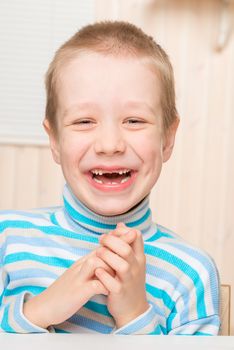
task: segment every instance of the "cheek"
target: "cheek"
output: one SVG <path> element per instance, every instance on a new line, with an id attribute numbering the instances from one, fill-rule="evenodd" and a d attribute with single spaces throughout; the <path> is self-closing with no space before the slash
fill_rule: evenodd
<path id="1" fill-rule="evenodd" d="M 159 136 L 157 132 L 150 132 L 143 135 L 138 135 L 138 137 L 132 139 L 132 140 L 131 144 L 135 151 L 142 160 L 154 163 L 162 160 L 163 152 L 162 140 L 160 136 Z"/>
<path id="2" fill-rule="evenodd" d="M 80 135 L 75 134 L 75 132 L 73 136 L 70 132 L 69 135 L 64 134 L 62 140 L 60 147 L 61 160 L 63 164 L 69 165 L 72 166 L 73 164 L 77 164 L 83 156 L 87 150 L 89 145 L 89 144 L 88 140 L 84 137 L 80 137 Z"/>

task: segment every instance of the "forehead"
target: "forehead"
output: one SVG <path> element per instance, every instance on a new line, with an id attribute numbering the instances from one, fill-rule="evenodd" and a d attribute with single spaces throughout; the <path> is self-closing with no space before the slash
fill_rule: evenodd
<path id="1" fill-rule="evenodd" d="M 151 106 L 153 108 L 159 107 L 161 93 L 161 86 L 158 73 L 156 69 L 152 70 L 152 64 L 138 57 L 105 55 L 93 52 L 89 53 L 85 52 L 79 54 L 61 66 L 57 79 L 57 91 L 59 107 L 63 109 L 63 112 L 75 104 L 79 104 L 85 108 L 90 106 L 95 107 L 111 104 L 125 105 L 129 107 Z"/>

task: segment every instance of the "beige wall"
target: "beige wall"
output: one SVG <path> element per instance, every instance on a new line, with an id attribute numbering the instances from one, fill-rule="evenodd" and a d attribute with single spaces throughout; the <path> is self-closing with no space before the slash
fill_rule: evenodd
<path id="1" fill-rule="evenodd" d="M 233 213 L 234 201 L 234 140 L 232 136 L 234 131 L 234 31 L 223 51 L 219 52 L 213 50 L 218 31 L 220 8 L 220 0 L 169 0 L 141 1 L 125 0 L 119 1 L 97 0 L 96 14 L 98 19 L 118 18 L 130 21 L 143 27 L 145 31 L 154 36 L 170 55 L 175 71 L 178 110 L 181 116 L 181 122 L 173 157 L 165 166 L 161 177 L 152 194 L 151 202 L 155 219 L 160 223 L 174 230 L 192 243 L 204 249 L 214 258 L 219 269 L 222 282 L 231 284 L 234 289 L 234 274 L 232 270 L 234 241 L 234 217 Z M 55 205 L 60 202 L 61 186 L 63 180 L 60 170 L 52 161 L 51 155 L 46 147 L 18 147 L 12 146 L 0 146 L 0 162 L 1 166 L 0 179 L 0 209 L 13 208 L 25 208 L 41 206 Z M 234 3 L 230 8 L 233 24 L 234 20 Z M 232 332 L 234 335 L 234 318 L 232 317 Z M 234 299 L 232 316 L 234 315 Z"/>

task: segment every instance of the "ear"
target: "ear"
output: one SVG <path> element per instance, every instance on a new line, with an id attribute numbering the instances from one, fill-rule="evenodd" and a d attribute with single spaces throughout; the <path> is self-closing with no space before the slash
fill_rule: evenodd
<path id="1" fill-rule="evenodd" d="M 165 133 L 164 137 L 163 148 L 163 162 L 166 162 L 170 157 L 172 153 L 174 145 L 176 132 L 180 121 L 178 117 L 177 116 L 175 120 Z"/>
<path id="2" fill-rule="evenodd" d="M 60 164 L 60 158 L 59 145 L 58 138 L 55 133 L 55 132 L 51 126 L 48 119 L 46 117 L 43 122 L 43 126 L 45 130 L 49 137 L 50 147 L 54 161 L 58 164 Z"/>

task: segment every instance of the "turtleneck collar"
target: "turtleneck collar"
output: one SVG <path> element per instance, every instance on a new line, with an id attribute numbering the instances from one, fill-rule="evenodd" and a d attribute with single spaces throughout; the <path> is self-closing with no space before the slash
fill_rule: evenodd
<path id="1" fill-rule="evenodd" d="M 64 207 L 64 213 L 73 230 L 76 229 L 77 231 L 82 230 L 83 233 L 94 235 L 100 235 L 108 232 L 116 228 L 117 223 L 122 222 L 129 227 L 134 228 L 140 230 L 145 237 L 144 238 L 149 238 L 156 233 L 156 224 L 152 223 L 152 218 L 151 211 L 149 207 L 149 196 L 148 196 L 136 206 L 132 209 L 126 213 L 120 215 L 114 216 L 108 216 L 100 215 L 92 211 L 76 198 L 72 192 L 69 186 L 66 184 L 64 187 L 63 195 Z"/>

